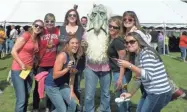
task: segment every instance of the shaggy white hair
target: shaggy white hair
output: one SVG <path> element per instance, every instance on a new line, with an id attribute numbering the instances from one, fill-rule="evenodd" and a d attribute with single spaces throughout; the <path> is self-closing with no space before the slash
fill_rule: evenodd
<path id="1" fill-rule="evenodd" d="M 106 35 L 104 31 L 101 31 L 99 35 L 97 36 L 98 35 L 94 35 L 94 31 L 93 30 L 89 32 L 88 32 L 85 34 L 86 38 L 87 39 L 85 39 L 88 44 L 87 50 L 86 53 L 87 61 L 93 64 L 103 64 L 108 62 L 108 58 L 107 54 L 108 44 L 109 40 L 108 35 Z"/>

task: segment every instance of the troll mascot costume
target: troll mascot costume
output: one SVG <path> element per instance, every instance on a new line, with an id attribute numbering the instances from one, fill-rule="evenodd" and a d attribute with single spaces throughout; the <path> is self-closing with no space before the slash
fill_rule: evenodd
<path id="1" fill-rule="evenodd" d="M 88 14 L 88 23 L 84 37 L 84 40 L 86 44 L 85 55 L 86 53 L 86 67 L 84 71 L 85 79 L 85 112 L 95 112 L 95 106 L 94 99 L 96 90 L 96 86 L 99 79 L 100 85 L 101 94 L 100 103 L 100 111 L 103 112 L 110 112 L 110 92 L 109 92 L 111 76 L 110 78 L 110 70 L 108 62 L 109 60 L 107 54 L 108 45 L 109 41 L 108 34 L 108 26 L 109 12 L 105 6 L 101 4 L 99 5 L 93 5 L 93 9 L 92 9 L 90 14 Z"/>

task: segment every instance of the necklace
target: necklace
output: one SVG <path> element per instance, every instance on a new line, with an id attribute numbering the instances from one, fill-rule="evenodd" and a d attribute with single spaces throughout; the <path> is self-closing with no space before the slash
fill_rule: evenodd
<path id="1" fill-rule="evenodd" d="M 51 49 L 53 47 L 54 43 L 52 38 L 51 37 L 53 33 L 49 33 L 50 35 L 50 37 L 47 43 L 47 48 Z"/>
<path id="2" fill-rule="evenodd" d="M 52 39 L 50 39 L 47 44 L 47 48 L 49 48 L 49 49 L 53 47 L 53 43 L 54 44 Z"/>
<path id="3" fill-rule="evenodd" d="M 111 39 L 109 43 L 110 45 L 112 43 L 114 39 Z"/>

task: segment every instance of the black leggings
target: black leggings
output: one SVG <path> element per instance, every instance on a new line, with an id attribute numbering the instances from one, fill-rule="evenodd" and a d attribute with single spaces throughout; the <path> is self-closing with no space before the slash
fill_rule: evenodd
<path id="1" fill-rule="evenodd" d="M 33 109 L 39 109 L 40 100 L 38 92 L 38 83 L 35 79 L 35 85 L 33 93 Z M 47 70 L 54 68 L 52 67 L 38 67 L 36 71 L 35 72 L 35 76 L 38 72 L 39 73 L 43 71 L 49 71 Z M 52 104 L 49 98 L 48 97 L 47 95 L 46 97 L 47 103 L 46 101 L 47 105 L 47 109 L 48 107 L 51 111 L 52 107 Z"/>

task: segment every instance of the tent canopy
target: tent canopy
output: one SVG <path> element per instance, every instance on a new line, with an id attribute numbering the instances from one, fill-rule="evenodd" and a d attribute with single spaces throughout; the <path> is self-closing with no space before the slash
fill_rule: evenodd
<path id="1" fill-rule="evenodd" d="M 187 14 L 184 13 L 187 11 L 187 3 L 185 3 L 179 0 L 4 0 L 2 1 L 1 2 L 2 6 L 0 8 L 1 17 L 0 20 L 1 22 L 5 21 L 8 23 L 22 23 L 26 24 L 32 22 L 36 19 L 43 19 L 46 13 L 53 13 L 56 17 L 57 22 L 61 23 L 64 21 L 64 17 L 67 11 L 72 8 L 73 8 L 74 3 L 78 5 L 78 11 L 80 15 L 80 17 L 82 16 L 86 16 L 92 8 L 93 4 L 103 4 L 110 8 L 112 12 L 112 14 L 122 15 L 123 13 L 124 12 L 128 10 L 135 11 L 141 23 L 169 23 L 173 24 L 175 23 L 182 24 L 186 24 L 187 20 Z"/>

